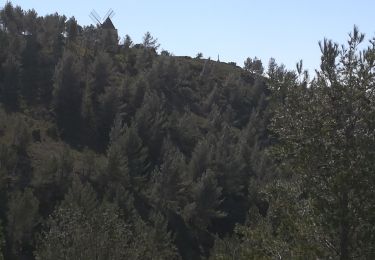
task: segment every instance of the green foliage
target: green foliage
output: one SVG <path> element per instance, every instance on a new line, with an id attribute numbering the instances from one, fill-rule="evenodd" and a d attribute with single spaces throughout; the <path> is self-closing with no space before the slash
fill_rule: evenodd
<path id="1" fill-rule="evenodd" d="M 124 259 L 127 255 L 127 246 L 129 238 L 128 233 L 128 228 L 124 222 L 120 217 L 119 210 L 113 205 L 105 202 L 99 203 L 96 198 L 96 194 L 89 184 L 83 184 L 76 176 L 71 188 L 61 205 L 56 209 L 47 222 L 46 230 L 43 233 L 35 254 L 37 259 Z"/>
<path id="2" fill-rule="evenodd" d="M 113 67 L 113 63 L 111 57 L 107 53 L 103 52 L 99 52 L 96 56 L 93 64 L 91 70 L 91 79 L 90 83 L 92 91 L 93 96 L 92 96 L 94 107 L 97 107 L 99 101 L 98 99 L 100 95 L 104 93 L 105 89 L 110 86 L 113 80 L 111 77 L 113 78 L 114 74 Z"/>
<path id="3" fill-rule="evenodd" d="M 17 160 L 17 155 L 15 150 L 11 148 L 8 145 L 2 144 L 0 146 L 0 159 L 2 163 L 1 166 L 1 172 L 3 175 L 6 175 L 10 173 L 14 168 L 16 164 Z M 6 179 L 6 177 L 5 176 L 1 179 Z"/>
<path id="4" fill-rule="evenodd" d="M 158 39 L 153 37 L 150 33 L 151 32 L 146 32 L 143 38 L 143 46 L 146 48 L 152 48 L 156 50 L 159 48 L 160 44 L 157 43 Z"/>
<path id="5" fill-rule="evenodd" d="M 204 230 L 211 224 L 212 219 L 217 218 L 224 217 L 225 213 L 220 211 L 218 208 L 221 203 L 221 194 L 222 188 L 217 186 L 218 184 L 213 172 L 209 170 L 204 172 L 201 177 L 191 184 L 190 190 L 191 202 L 186 205 L 183 210 L 183 215 L 187 222 L 193 226 L 198 228 Z"/>
<path id="6" fill-rule="evenodd" d="M 31 183 L 35 189 L 35 193 L 41 205 L 40 210 L 42 215 L 46 217 L 51 214 L 57 203 L 63 199 L 71 184 L 74 164 L 74 158 L 69 148 L 65 146 L 55 154 L 51 154 L 45 158 L 41 166 L 36 170 L 34 172 Z"/>
<path id="7" fill-rule="evenodd" d="M 245 60 L 244 65 L 244 69 L 249 72 L 261 75 L 263 74 L 264 70 L 261 60 L 260 60 L 256 57 L 253 59 L 249 57 Z"/>
<path id="8" fill-rule="evenodd" d="M 124 149 L 126 145 L 126 141 L 123 128 L 121 118 L 117 117 L 110 133 L 110 144 L 107 153 L 108 160 L 107 169 L 108 174 L 112 177 L 109 178 L 115 182 L 125 183 L 128 182 L 128 159 Z"/>
<path id="9" fill-rule="evenodd" d="M 197 59 L 201 59 L 203 57 L 203 53 L 199 52 L 199 54 L 198 52 L 195 58 Z"/>
<path id="10" fill-rule="evenodd" d="M 194 181 L 201 177 L 203 174 L 208 168 L 209 158 L 210 154 L 209 149 L 210 151 L 209 143 L 208 145 L 207 141 L 203 141 L 199 143 L 198 143 L 195 148 L 190 161 L 189 166 L 189 176 L 192 181 Z"/>
<path id="11" fill-rule="evenodd" d="M 170 140 L 164 143 L 163 148 L 165 151 L 163 163 L 160 168 L 153 173 L 153 177 L 154 181 L 151 194 L 151 197 L 154 202 L 159 210 L 163 212 L 170 210 L 174 212 L 179 212 L 181 208 L 184 203 L 185 198 L 184 194 L 186 188 L 184 182 L 184 171 L 186 167 L 183 155 L 174 147 Z"/>
<path id="12" fill-rule="evenodd" d="M 16 191 L 12 193 L 9 199 L 8 205 L 7 218 L 7 224 L 6 228 L 7 232 L 7 242 L 10 244 L 11 248 L 12 255 L 16 257 L 21 257 L 29 248 L 33 246 L 33 237 L 36 228 L 40 221 L 38 212 L 39 204 L 38 200 L 33 194 L 32 189 L 26 189 L 24 192 Z M 32 254 L 29 251 L 28 254 Z"/>
<path id="13" fill-rule="evenodd" d="M 148 155 L 153 163 L 156 163 L 160 161 L 160 149 L 164 139 L 166 132 L 167 118 L 163 102 L 155 93 L 146 92 L 143 101 L 143 105 L 137 112 L 134 117 L 136 121 L 136 130 L 139 136 L 144 142 L 148 144 Z"/>
<path id="14" fill-rule="evenodd" d="M 4 246 L 5 242 L 3 231 L 2 225 L 0 221 L 0 260 L 4 260 L 3 251 Z"/>
<path id="15" fill-rule="evenodd" d="M 54 87 L 53 98 L 54 110 L 56 114 L 57 124 L 62 131 L 62 135 L 69 139 L 73 139 L 77 138 L 76 130 L 80 125 L 80 114 L 82 95 L 82 83 L 80 73 L 80 66 L 79 62 L 74 54 L 68 51 L 66 51 L 59 63 L 56 67 L 54 77 Z"/>
<path id="16" fill-rule="evenodd" d="M 162 56 L 173 56 L 173 54 L 172 54 L 166 50 L 162 50 L 160 54 Z"/>
<path id="17" fill-rule="evenodd" d="M 17 117 L 15 120 L 13 128 L 14 128 L 12 140 L 12 144 L 16 149 L 19 153 L 26 153 L 26 150 L 31 140 L 31 134 L 29 130 L 29 127 L 23 118 Z"/>
<path id="18" fill-rule="evenodd" d="M 17 57 L 13 56 L 10 54 L 7 58 L 1 65 L 0 96 L 1 100 L 6 108 L 13 110 L 17 109 L 19 104 L 18 92 L 19 90 L 19 84 L 20 64 Z"/>
<path id="19" fill-rule="evenodd" d="M 134 238 L 132 247 L 130 251 L 130 259 L 155 259 L 159 260 L 166 259 L 180 259 L 177 253 L 176 247 L 173 245 L 170 232 L 167 231 L 167 223 L 164 219 L 161 214 L 155 214 L 150 217 L 152 224 L 151 226 L 145 224 L 142 220 L 137 220 L 134 225 L 134 232 L 135 236 Z"/>
<path id="20" fill-rule="evenodd" d="M 128 35 L 126 35 L 124 41 L 124 47 L 126 48 L 130 48 L 133 44 L 133 42 L 130 36 Z"/>
<path id="21" fill-rule="evenodd" d="M 66 23 L 66 28 L 67 36 L 70 42 L 71 41 L 75 41 L 78 36 L 79 33 L 81 29 L 76 20 L 74 17 L 71 17 Z"/>
<path id="22" fill-rule="evenodd" d="M 102 51 L 97 54 L 93 63 L 90 68 L 90 72 L 86 83 L 82 104 L 82 115 L 85 124 L 83 126 L 86 133 L 83 137 L 88 145 L 92 145 L 92 143 L 96 142 L 94 148 L 103 151 L 108 142 L 108 135 L 119 106 L 119 89 L 115 85 L 115 77 L 116 73 L 111 56 L 107 53 Z"/>
<path id="23" fill-rule="evenodd" d="M 292 181 L 276 181 L 262 190 L 263 195 L 267 198 L 271 206 L 268 210 L 266 216 L 262 216 L 259 209 L 255 205 L 250 208 L 247 217 L 247 221 L 245 225 L 237 225 L 235 229 L 235 235 L 232 237 L 227 237 L 223 239 L 216 239 L 211 258 L 214 259 L 259 259 L 303 259 L 328 258 L 327 252 L 322 250 L 321 244 L 325 241 L 320 238 L 321 230 L 313 225 L 313 221 L 310 214 L 312 210 L 311 201 L 301 198 L 302 191 L 301 186 L 298 181 Z"/>
<path id="24" fill-rule="evenodd" d="M 141 44 L 134 43 L 128 35 L 121 45 L 116 30 L 99 26 L 79 26 L 75 19 L 56 14 L 39 17 L 34 10 L 26 11 L 7 3 L 0 12 L 0 216 L 4 227 L 4 234 L 0 233 L 3 256 L 8 259 L 204 259 L 329 259 L 374 258 L 374 161 L 374 89 L 375 39 L 362 51 L 358 46 L 365 39 L 356 27 L 351 34 L 347 45 L 342 46 L 327 40 L 321 43 L 321 68 L 311 81 L 300 60 L 295 71 L 288 70 L 271 58 L 266 74 L 260 59 L 247 58 L 242 69 L 233 65 L 202 58 L 201 53 L 195 58 L 174 56 L 164 50 L 158 55 L 158 40 L 147 32 Z"/>
<path id="25" fill-rule="evenodd" d="M 322 56 L 322 64 L 316 80 L 312 82 L 311 88 L 305 88 L 303 84 L 289 90 L 284 101 L 284 105 L 279 107 L 273 120 L 273 130 L 278 136 L 280 143 L 275 148 L 276 156 L 290 165 L 290 171 L 301 178 L 304 191 L 312 201 L 314 225 L 322 229 L 324 240 L 328 242 L 323 247 L 330 251 L 331 255 L 346 259 L 356 256 L 371 258 L 374 252 L 372 239 L 368 232 L 373 232 L 367 228 L 373 217 L 372 203 L 365 207 L 363 201 L 373 201 L 373 195 L 370 189 L 374 185 L 373 170 L 374 154 L 371 148 L 374 144 L 373 118 L 374 98 L 368 94 L 372 91 L 373 69 L 373 56 L 375 49 L 373 44 L 362 52 L 358 52 L 358 45 L 363 41 L 363 36 L 355 27 L 349 38 L 348 45 L 339 50 L 338 45 L 326 40 L 321 44 Z"/>

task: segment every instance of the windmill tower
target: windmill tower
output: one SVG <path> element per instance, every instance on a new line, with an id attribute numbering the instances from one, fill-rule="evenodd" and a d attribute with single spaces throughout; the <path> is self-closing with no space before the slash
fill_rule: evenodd
<path id="1" fill-rule="evenodd" d="M 112 30 L 116 30 L 116 29 L 111 20 L 115 14 L 113 10 L 111 9 L 109 9 L 103 19 L 100 16 L 95 10 L 92 10 L 89 16 L 97 26 L 99 28 Z"/>

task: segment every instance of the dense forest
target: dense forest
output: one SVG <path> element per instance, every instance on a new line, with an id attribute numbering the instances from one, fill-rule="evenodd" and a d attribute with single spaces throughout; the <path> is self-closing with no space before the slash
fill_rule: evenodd
<path id="1" fill-rule="evenodd" d="M 144 34 L 143 43 L 134 43 L 128 35 L 121 40 L 115 29 L 98 26 L 80 26 L 75 19 L 55 14 L 40 17 L 34 10 L 26 11 L 7 3 L 0 12 L 0 259 L 115 259 L 375 259 L 375 38 L 366 44 L 363 36 L 355 26 L 343 46 L 329 40 L 320 41 L 321 65 L 312 78 L 299 62 L 293 71 L 271 59 L 265 69 L 258 58 L 247 58 L 242 69 L 235 64 L 203 59 L 201 52 L 195 57 L 177 57 L 165 50 L 160 51 L 158 41 L 149 33 Z"/>

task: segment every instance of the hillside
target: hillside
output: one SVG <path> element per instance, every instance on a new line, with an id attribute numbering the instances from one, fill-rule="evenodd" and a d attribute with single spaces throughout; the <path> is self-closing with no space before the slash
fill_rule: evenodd
<path id="1" fill-rule="evenodd" d="M 40 17 L 32 10 L 26 11 L 8 4 L 0 11 L 0 250 L 5 259 L 271 259 L 333 258 L 348 259 L 355 256 L 370 258 L 375 256 L 373 232 L 374 206 L 373 188 L 375 109 L 373 92 L 375 47 L 370 46 L 361 57 L 355 43 L 363 40 L 355 27 L 348 48 L 353 52 L 339 52 L 336 45 L 326 40 L 322 46 L 322 69 L 312 81 L 299 63 L 296 71 L 289 71 L 271 59 L 266 73 L 258 59 L 248 59 L 243 67 L 207 59 L 174 56 L 165 51 L 159 53 L 157 40 L 147 32 L 142 43 L 135 44 L 128 35 L 120 44 L 116 30 L 90 26 L 81 27 L 74 19 L 56 14 Z"/>

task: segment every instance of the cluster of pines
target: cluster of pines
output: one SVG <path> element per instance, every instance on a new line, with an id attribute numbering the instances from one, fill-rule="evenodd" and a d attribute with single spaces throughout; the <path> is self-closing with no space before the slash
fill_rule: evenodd
<path id="1" fill-rule="evenodd" d="M 247 58 L 244 68 L 203 58 L 201 53 L 195 58 L 175 56 L 167 51 L 159 51 L 158 41 L 147 32 L 142 43 L 134 44 L 129 36 L 120 40 L 116 30 L 95 26 L 80 26 L 75 19 L 55 14 L 40 17 L 34 10 L 25 11 L 8 3 L 0 11 L 0 259 L 78 260 L 135 259 L 240 259 L 375 259 L 375 40 L 367 41 L 355 26 L 344 46 L 329 40 L 320 41 L 321 65 L 312 79 L 299 61 L 295 70 L 288 70 L 271 59 L 265 71 L 260 60 Z"/>

